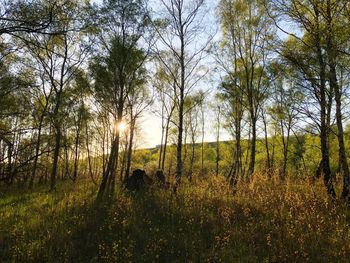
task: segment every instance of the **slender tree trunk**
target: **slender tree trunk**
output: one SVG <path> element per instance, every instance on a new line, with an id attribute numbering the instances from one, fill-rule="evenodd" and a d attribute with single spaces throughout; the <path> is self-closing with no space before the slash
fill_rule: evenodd
<path id="1" fill-rule="evenodd" d="M 284 124 L 282 120 L 281 122 L 282 136 L 283 152 L 283 156 L 282 173 L 282 178 L 285 178 L 287 174 L 287 170 L 288 154 L 289 149 L 290 133 L 290 121 L 288 124 L 286 137 L 284 134 Z"/>
<path id="2" fill-rule="evenodd" d="M 68 146 L 68 143 L 67 132 L 64 136 L 64 146 L 65 162 L 65 168 L 63 172 L 62 170 L 62 179 L 64 180 L 69 178 L 72 179 L 71 175 L 70 174 L 69 156 Z"/>
<path id="3" fill-rule="evenodd" d="M 179 92 L 180 90 L 179 99 L 178 112 L 179 116 L 178 129 L 177 152 L 176 180 L 175 192 L 181 181 L 183 165 L 182 158 L 183 133 L 184 117 L 184 110 L 185 88 L 186 74 L 185 69 L 186 71 L 185 58 L 185 36 L 184 27 L 182 19 L 182 7 L 178 7 L 179 13 L 179 28 L 180 52 L 179 62 L 180 66 L 180 83 Z"/>
<path id="4" fill-rule="evenodd" d="M 88 164 L 89 174 L 92 181 L 96 186 L 97 184 L 97 183 L 95 179 L 94 178 L 94 177 L 92 169 L 91 158 L 90 153 L 90 149 L 89 145 L 90 143 L 89 139 L 88 126 L 87 121 L 85 126 L 86 138 L 86 146 L 87 154 Z"/>
<path id="5" fill-rule="evenodd" d="M 51 175 L 50 182 L 50 191 L 54 191 L 56 188 L 56 184 L 58 167 L 59 153 L 60 155 L 61 139 L 62 135 L 61 128 L 61 123 L 59 114 L 59 110 L 61 102 L 62 90 L 62 86 L 59 91 L 56 94 L 56 102 L 53 115 L 54 122 L 55 136 L 55 145 L 53 159 Z"/>
<path id="6" fill-rule="evenodd" d="M 264 128 L 264 133 L 265 147 L 267 159 L 266 161 L 267 167 L 267 172 L 270 173 L 271 171 L 271 162 L 269 146 L 268 137 L 267 124 L 265 114 L 266 113 L 262 112 L 262 117 Z"/>
<path id="7" fill-rule="evenodd" d="M 220 153 L 220 120 L 221 110 L 220 106 L 218 106 L 217 125 L 217 129 L 216 146 L 216 168 L 215 173 L 217 177 L 219 175 L 219 171 Z"/>
<path id="8" fill-rule="evenodd" d="M 109 145 L 109 129 L 107 124 L 106 126 L 106 120 L 104 120 L 103 123 L 103 140 L 102 149 L 103 153 L 102 158 L 102 174 L 106 174 L 108 155 L 106 152 L 106 147 L 110 146 Z"/>
<path id="9" fill-rule="evenodd" d="M 127 136 L 125 146 L 124 145 L 124 150 L 121 160 L 120 178 L 120 182 L 123 182 L 124 176 L 126 180 L 125 172 L 126 170 L 126 165 L 128 152 L 128 148 L 129 140 Z"/>
<path id="10" fill-rule="evenodd" d="M 134 133 L 136 122 L 136 121 L 135 117 L 132 117 L 130 125 L 130 134 L 128 146 L 127 155 L 127 160 L 126 167 L 125 178 L 127 178 L 130 176 L 130 172 L 132 156 L 133 147 Z"/>
<path id="11" fill-rule="evenodd" d="M 333 199 L 336 196 L 332 180 L 330 167 L 329 160 L 329 151 L 328 136 L 328 132 L 326 108 L 326 95 L 324 79 L 325 74 L 324 70 L 321 70 L 322 74 L 321 81 L 324 84 L 321 84 L 321 92 L 320 90 L 321 96 L 321 125 L 320 129 L 321 129 L 320 133 L 321 145 L 322 160 L 321 161 L 322 167 L 322 171 L 324 178 L 324 182 L 328 193 Z"/>
<path id="12" fill-rule="evenodd" d="M 7 170 L 8 175 L 7 176 L 8 180 L 7 180 L 11 185 L 13 182 L 13 150 L 13 143 L 9 141 L 8 146 L 7 156 L 8 161 Z"/>
<path id="13" fill-rule="evenodd" d="M 188 155 L 188 147 L 187 143 L 188 129 L 188 124 L 186 123 L 184 124 L 185 128 L 184 126 L 184 132 L 183 149 L 182 161 L 183 165 L 183 173 L 186 173 L 186 163 Z"/>
<path id="14" fill-rule="evenodd" d="M 42 113 L 39 120 L 38 133 L 36 145 L 35 150 L 35 155 L 32 170 L 31 176 L 29 182 L 29 189 L 32 189 L 36 175 L 37 166 L 39 155 L 41 143 L 41 140 L 42 126 L 48 103 L 47 102 Z"/>
<path id="15" fill-rule="evenodd" d="M 183 128 L 184 100 L 184 90 L 182 87 L 180 93 L 179 112 L 179 118 L 178 131 L 177 150 L 177 157 L 176 176 L 176 186 L 178 186 L 180 184 L 181 180 L 183 164 L 182 163 L 182 150 L 183 132 Z"/>
<path id="16" fill-rule="evenodd" d="M 329 161 L 329 147 L 328 138 L 329 130 L 328 132 L 329 127 L 327 124 L 327 109 L 326 88 L 326 66 L 324 60 L 323 53 L 320 44 L 321 43 L 320 38 L 320 31 L 318 19 L 319 19 L 319 11 L 315 7 L 315 12 L 317 21 L 316 40 L 317 56 L 320 68 L 319 74 L 320 82 L 320 109 L 321 113 L 320 116 L 321 120 L 320 127 L 321 146 L 322 160 L 321 160 L 325 186 L 330 197 L 335 198 L 336 194 L 334 188 L 331 173 Z M 328 112 L 328 115 L 330 115 L 330 112 Z"/>
<path id="17" fill-rule="evenodd" d="M 79 143 L 80 137 L 79 139 L 80 135 L 79 137 L 80 132 L 80 128 L 79 128 L 76 135 L 75 145 L 74 160 L 73 178 L 73 181 L 76 181 L 78 172 L 79 153 Z"/>
<path id="18" fill-rule="evenodd" d="M 246 175 L 246 171 L 248 164 L 249 154 L 251 142 L 251 123 L 249 128 L 248 135 L 247 146 L 246 150 L 244 164 L 244 169 L 242 169 L 242 176 L 245 177 Z"/>
<path id="19" fill-rule="evenodd" d="M 163 153 L 163 144 L 165 132 L 164 117 L 164 105 L 163 103 L 162 110 L 162 114 L 161 119 L 162 117 L 162 131 L 160 145 L 159 153 L 158 166 L 158 170 L 162 169 L 161 168 L 162 159 Z"/>
<path id="20" fill-rule="evenodd" d="M 256 130 L 256 119 L 255 114 L 254 116 L 252 112 L 251 115 L 251 125 L 252 131 L 251 136 L 252 136 L 251 140 L 250 151 L 250 159 L 248 171 L 248 175 L 249 177 L 253 175 L 255 167 L 256 148 L 256 141 L 257 137 Z"/>
<path id="21" fill-rule="evenodd" d="M 189 175 L 189 180 L 192 181 L 193 173 L 193 169 L 195 157 L 195 140 L 194 135 L 192 135 L 192 139 L 191 152 L 190 160 Z"/>
<path id="22" fill-rule="evenodd" d="M 277 128 L 276 126 L 273 137 L 272 138 L 272 144 L 271 159 L 271 167 L 273 170 L 274 172 L 275 168 L 275 152 L 276 144 L 277 132 Z"/>
<path id="23" fill-rule="evenodd" d="M 161 170 L 163 170 L 163 172 L 165 168 L 165 164 L 166 156 L 167 146 L 169 130 L 170 120 L 170 115 L 167 120 L 165 132 L 164 144 L 163 151 L 163 155 L 162 159 Z"/>
<path id="24" fill-rule="evenodd" d="M 111 177 L 112 171 L 115 167 L 115 160 L 117 157 L 117 149 L 119 146 L 119 137 L 118 139 L 116 135 L 112 142 L 111 149 L 107 165 L 106 170 L 103 175 L 101 184 L 99 188 L 98 197 L 102 197 L 102 196 L 106 190 L 107 187 L 107 183 L 112 179 L 108 179 Z"/>
<path id="25" fill-rule="evenodd" d="M 73 181 L 76 181 L 78 172 L 79 153 L 79 150 L 80 134 L 82 118 L 82 111 L 80 110 L 78 118 L 77 127 L 76 127 L 77 129 L 75 141 L 75 149 L 74 164 L 73 177 Z"/>
<path id="26" fill-rule="evenodd" d="M 329 67 L 330 67 L 330 84 L 333 88 L 335 94 L 336 108 L 336 120 L 338 133 L 339 155 L 339 161 L 341 170 L 343 173 L 343 183 L 342 198 L 349 199 L 350 191 L 350 174 L 345 147 L 344 136 L 342 113 L 342 104 L 341 99 L 342 96 L 340 88 L 338 84 L 336 73 L 336 68 L 333 59 L 331 59 Z M 329 56 L 333 56 L 330 53 Z M 329 51 L 332 52 L 332 50 Z"/>
<path id="27" fill-rule="evenodd" d="M 112 159 L 112 164 L 110 172 L 110 178 L 109 176 L 108 186 L 109 192 L 113 194 L 115 190 L 115 183 L 116 171 L 118 167 L 118 163 L 119 159 L 118 160 L 119 154 L 119 153 L 120 135 L 118 131 L 117 140 L 116 138 L 115 155 L 113 161 Z"/>
<path id="28" fill-rule="evenodd" d="M 37 165 L 38 161 L 40 148 L 41 142 L 41 125 L 39 125 L 37 140 L 35 151 L 35 155 L 33 164 L 31 176 L 29 182 L 29 189 L 32 189 L 34 184 L 34 180 L 36 176 Z"/>
<path id="29" fill-rule="evenodd" d="M 231 177 L 230 182 L 231 186 L 236 186 L 238 179 L 239 176 L 242 172 L 242 164 L 241 160 L 242 156 L 241 139 L 241 118 L 239 117 L 235 119 L 235 144 L 236 152 L 234 156 L 234 158 L 233 173 L 229 176 Z"/>
<path id="30" fill-rule="evenodd" d="M 346 151 L 345 149 L 344 134 L 343 126 L 342 109 L 342 95 L 341 88 L 338 83 L 337 76 L 336 66 L 337 52 L 338 48 L 334 46 L 333 42 L 334 38 L 333 33 L 333 19 L 331 11 L 331 1 L 327 0 L 327 25 L 328 29 L 327 46 L 327 50 L 329 69 L 329 77 L 330 87 L 334 92 L 336 104 L 336 120 L 338 133 L 339 157 L 339 167 L 343 173 L 343 187 L 341 197 L 346 200 L 349 200 L 350 194 L 350 174 Z"/>
<path id="31" fill-rule="evenodd" d="M 205 125 L 204 114 L 203 103 L 201 106 L 202 122 L 202 130 L 201 147 L 201 173 L 203 177 L 204 174 L 204 145 L 205 129 Z"/>
<path id="32" fill-rule="evenodd" d="M 56 126 L 55 131 L 55 146 L 53 160 L 51 176 L 50 183 L 50 191 L 52 191 L 56 189 L 56 184 L 58 165 L 58 160 L 60 151 L 61 137 L 61 130 L 59 126 Z"/>
<path id="33" fill-rule="evenodd" d="M 116 170 L 118 166 L 119 147 L 120 139 L 120 132 L 118 128 L 117 129 L 116 127 L 114 136 L 111 147 L 111 150 L 108 162 L 105 173 L 103 175 L 101 184 L 99 188 L 98 197 L 97 195 L 98 198 L 102 197 L 104 193 L 107 188 L 111 194 L 113 194 L 115 189 L 115 178 Z M 123 105 L 119 103 L 120 107 L 119 105 L 118 115 L 116 123 L 121 123 L 122 121 Z"/>

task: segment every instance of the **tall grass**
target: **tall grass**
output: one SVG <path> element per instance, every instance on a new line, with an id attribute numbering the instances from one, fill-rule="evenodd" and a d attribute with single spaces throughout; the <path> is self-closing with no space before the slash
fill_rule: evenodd
<path id="1" fill-rule="evenodd" d="M 184 181 L 176 196 L 171 190 L 152 189 L 146 192 L 129 193 L 119 188 L 112 199 L 95 203 L 96 187 L 85 181 L 61 184 L 56 193 L 48 193 L 41 187 L 32 192 L 15 189 L 5 190 L 1 188 L 2 195 L 0 199 L 0 262 L 279 262 L 283 261 L 348 262 L 350 255 L 350 209 L 340 202 L 329 200 L 321 182 L 310 182 L 302 180 L 288 180 L 282 181 L 257 175 L 251 183 L 239 182 L 234 193 L 222 177 L 214 177 L 191 183 Z"/>

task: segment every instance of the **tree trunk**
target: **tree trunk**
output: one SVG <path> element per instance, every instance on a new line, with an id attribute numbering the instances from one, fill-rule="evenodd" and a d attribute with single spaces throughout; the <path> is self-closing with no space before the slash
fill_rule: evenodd
<path id="1" fill-rule="evenodd" d="M 164 172 L 165 167 L 166 153 L 167 149 L 167 145 L 169 130 L 170 121 L 170 117 L 168 117 L 165 131 L 164 145 L 163 150 L 163 155 L 162 159 L 161 170 L 163 170 Z"/>
<path id="2" fill-rule="evenodd" d="M 29 182 L 29 189 L 32 189 L 33 187 L 34 181 L 36 174 L 37 166 L 39 155 L 40 148 L 41 144 L 41 124 L 40 124 L 38 129 L 37 144 L 36 142 L 35 155 L 32 170 L 31 176 Z"/>
<path id="3" fill-rule="evenodd" d="M 37 166 L 39 155 L 40 148 L 41 144 L 41 137 L 42 127 L 48 104 L 49 103 L 46 103 L 43 110 L 42 114 L 40 116 L 38 129 L 37 144 L 36 142 L 35 153 L 34 162 L 33 164 L 31 176 L 29 182 L 29 189 L 32 189 L 36 175 Z"/>
<path id="4" fill-rule="evenodd" d="M 55 146 L 53 160 L 51 176 L 50 183 L 50 191 L 52 191 L 56 189 L 56 184 L 58 165 L 58 160 L 60 151 L 61 137 L 61 130 L 59 126 L 56 126 L 55 131 Z"/>
<path id="5" fill-rule="evenodd" d="M 218 106 L 217 125 L 217 129 L 216 146 L 216 168 L 215 173 L 217 177 L 219 175 L 219 171 L 220 153 L 220 147 L 219 143 L 220 139 L 220 117 L 221 111 L 220 106 Z"/>
<path id="6" fill-rule="evenodd" d="M 204 129 L 205 131 L 205 125 L 204 114 L 203 103 L 201 106 L 202 122 L 202 129 L 201 146 L 201 171 L 203 177 L 204 174 L 204 140 L 205 134 Z"/>
<path id="7" fill-rule="evenodd" d="M 338 133 L 339 157 L 339 167 L 343 173 L 343 187 L 341 197 L 346 200 L 349 200 L 350 194 L 350 174 L 345 147 L 343 126 L 342 111 L 342 95 L 341 88 L 338 83 L 337 77 L 336 66 L 337 53 L 338 48 L 334 46 L 333 42 L 334 38 L 333 33 L 333 19 L 331 11 L 331 5 L 330 1 L 327 1 L 327 25 L 328 29 L 327 44 L 327 49 L 329 69 L 329 77 L 330 87 L 334 92 L 336 104 L 336 120 Z"/>
<path id="8" fill-rule="evenodd" d="M 189 180 L 192 181 L 193 174 L 193 170 L 195 155 L 195 139 L 196 138 L 192 137 L 192 141 L 191 152 L 190 160 L 189 175 Z"/>
<path id="9" fill-rule="evenodd" d="M 64 136 L 64 154 L 65 168 L 63 172 L 62 170 L 62 180 L 65 180 L 69 178 L 72 179 L 72 177 L 70 175 L 69 155 L 68 147 L 68 143 L 67 132 Z"/>
<path id="10" fill-rule="evenodd" d="M 249 177 L 253 175 L 255 167 L 256 148 L 256 127 L 256 117 L 251 112 L 251 125 L 252 131 L 251 136 L 252 134 L 250 149 L 250 159 L 248 171 L 248 175 Z"/>
<path id="11" fill-rule="evenodd" d="M 281 123 L 282 133 L 283 153 L 283 157 L 282 174 L 282 178 L 285 178 L 287 174 L 286 175 L 287 170 L 288 154 L 289 149 L 290 131 L 291 130 L 290 125 L 290 121 L 288 124 L 287 130 L 287 134 L 285 137 L 284 132 L 284 124 L 283 122 Z"/>
<path id="12" fill-rule="evenodd" d="M 78 118 L 77 129 L 75 141 L 75 149 L 74 164 L 73 177 L 73 181 L 76 181 L 78 172 L 79 153 L 79 150 L 80 134 L 82 114 L 81 110 L 80 110 Z"/>
<path id="13" fill-rule="evenodd" d="M 327 104 L 326 79 L 326 65 L 324 61 L 324 57 L 323 52 L 321 46 L 321 41 L 319 19 L 320 14 L 316 5 L 314 8 L 316 20 L 315 39 L 316 52 L 319 65 L 319 91 L 320 117 L 320 129 L 321 151 L 322 156 L 321 161 L 322 167 L 322 171 L 327 192 L 331 198 L 335 198 L 336 194 L 334 188 L 331 173 L 329 159 L 329 144 L 328 142 L 329 128 L 327 120 L 327 116 L 330 116 L 330 109 L 327 110 L 328 102 Z"/>
<path id="14" fill-rule="evenodd" d="M 8 177 L 7 181 L 11 184 L 13 183 L 13 151 L 13 143 L 9 141 L 8 145 L 8 149 L 7 154 L 8 159 L 7 174 L 8 172 L 7 179 Z"/>
<path id="15" fill-rule="evenodd" d="M 93 174 L 91 160 L 89 144 L 90 143 L 89 140 L 88 128 L 87 121 L 85 126 L 86 138 L 86 144 L 87 156 L 88 162 L 89 174 L 92 181 L 96 186 L 97 184 L 97 183 L 95 179 L 94 180 L 94 176 Z"/>
<path id="16" fill-rule="evenodd" d="M 108 185 L 110 185 L 111 181 L 110 177 L 111 178 L 115 172 L 116 165 L 115 165 L 118 154 L 117 150 L 119 147 L 119 137 L 115 136 L 115 137 L 112 142 L 110 155 L 108 161 L 107 165 L 106 170 L 103 175 L 101 184 L 99 188 L 98 195 L 98 197 L 102 197 L 107 188 Z"/>
<path id="17" fill-rule="evenodd" d="M 163 149 L 163 143 L 165 131 L 164 118 L 164 105 L 163 103 L 162 110 L 162 117 L 161 115 L 162 121 L 162 125 L 161 123 L 162 131 L 160 145 L 159 153 L 158 166 L 158 170 L 162 169 L 161 168 L 162 159 L 163 153 L 162 155 Z"/>
<path id="18" fill-rule="evenodd" d="M 235 121 L 235 144 L 236 152 L 234 158 L 233 172 L 230 172 L 233 174 L 228 175 L 231 177 L 230 182 L 231 186 L 236 186 L 238 179 L 239 176 L 242 172 L 242 164 L 241 160 L 242 156 L 241 141 L 241 120 L 240 118 L 236 118 Z"/>
<path id="19" fill-rule="evenodd" d="M 62 85 L 57 93 L 56 91 L 56 102 L 53 114 L 53 118 L 55 131 L 55 144 L 53 160 L 51 175 L 50 182 L 50 191 L 52 191 L 56 189 L 56 184 L 58 167 L 58 163 L 60 151 L 62 133 L 61 135 L 61 122 L 59 114 L 59 110 L 61 102 L 62 90 Z"/>
<path id="20" fill-rule="evenodd" d="M 341 170 L 343 173 L 343 183 L 342 198 L 349 199 L 350 191 L 350 173 L 347 158 L 345 147 L 342 115 L 342 106 L 341 102 L 342 96 L 340 88 L 338 84 L 336 73 L 336 69 L 334 61 L 331 59 L 329 67 L 330 67 L 330 84 L 333 88 L 335 94 L 336 108 L 336 120 L 338 133 L 339 155 L 339 161 Z"/>
<path id="21" fill-rule="evenodd" d="M 79 132 L 76 136 L 75 144 L 74 159 L 73 176 L 73 181 L 76 181 L 78 172 L 79 153 Z"/>
<path id="22" fill-rule="evenodd" d="M 126 141 L 123 154 L 121 160 L 120 178 L 119 182 L 123 182 L 124 176 L 126 180 L 125 172 L 126 164 L 126 163 L 128 151 L 128 138 L 127 136 Z"/>
<path id="23" fill-rule="evenodd" d="M 262 112 L 262 117 L 264 128 L 264 134 L 265 146 L 266 154 L 267 158 L 266 163 L 267 172 L 270 173 L 271 171 L 271 162 L 269 146 L 268 137 L 267 126 L 266 117 L 265 119 L 265 114 L 266 113 Z"/>
<path id="24" fill-rule="evenodd" d="M 181 181 L 182 171 L 182 150 L 183 130 L 183 125 L 184 101 L 184 90 L 182 87 L 180 93 L 179 112 L 179 118 L 178 131 L 177 150 L 177 157 L 176 176 L 176 186 L 178 186 L 179 185 Z"/>
<path id="25" fill-rule="evenodd" d="M 130 128 L 130 134 L 128 146 L 127 155 L 127 161 L 126 166 L 125 179 L 126 179 L 130 176 L 130 172 L 132 156 L 133 147 L 134 133 L 136 122 L 136 121 L 135 117 L 131 119 Z"/>
<path id="26" fill-rule="evenodd" d="M 120 132 L 118 128 L 116 128 L 115 131 L 114 137 L 112 142 L 110 155 L 108 161 L 108 162 L 105 173 L 103 175 L 101 185 L 100 185 L 97 198 L 98 198 L 102 197 L 106 189 L 108 189 L 111 195 L 112 194 L 113 194 L 115 190 L 115 178 L 116 170 L 118 166 L 119 147 L 120 139 Z M 118 116 L 116 121 L 116 125 L 117 124 L 122 122 L 123 112 L 123 104 L 120 103 L 119 106 L 118 112 Z"/>

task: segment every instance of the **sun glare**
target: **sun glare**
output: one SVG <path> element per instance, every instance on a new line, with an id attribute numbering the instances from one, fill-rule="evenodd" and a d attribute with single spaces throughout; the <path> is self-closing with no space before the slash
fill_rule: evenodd
<path id="1" fill-rule="evenodd" d="M 126 123 L 122 121 L 123 122 L 121 122 L 116 125 L 116 129 L 117 128 L 119 132 L 122 132 L 126 130 L 127 126 L 127 124 Z"/>

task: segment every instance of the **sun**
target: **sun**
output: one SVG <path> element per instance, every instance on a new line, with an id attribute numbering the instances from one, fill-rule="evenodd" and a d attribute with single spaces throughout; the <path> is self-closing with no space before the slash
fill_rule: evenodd
<path id="1" fill-rule="evenodd" d="M 127 125 L 124 121 L 120 121 L 122 122 L 117 123 L 116 127 L 119 132 L 122 132 L 126 130 L 127 129 Z"/>

